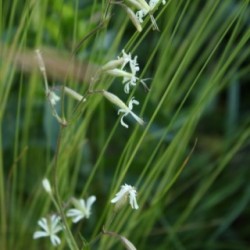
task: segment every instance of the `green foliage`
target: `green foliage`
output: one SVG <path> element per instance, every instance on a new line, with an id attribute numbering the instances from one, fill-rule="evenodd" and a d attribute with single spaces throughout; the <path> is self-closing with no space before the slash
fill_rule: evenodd
<path id="1" fill-rule="evenodd" d="M 116 237 L 100 236 L 104 224 L 106 230 L 126 237 L 139 249 L 248 249 L 250 228 L 247 223 L 250 219 L 249 206 L 250 192 L 249 149 L 250 135 L 249 102 L 250 8 L 248 0 L 207 1 L 195 0 L 179 1 L 169 0 L 154 12 L 160 31 L 153 31 L 148 16 L 143 24 L 143 31 L 138 33 L 120 6 L 110 5 L 111 18 L 102 22 L 108 1 L 40 1 L 28 0 L 21 2 L 16 0 L 9 2 L 0 0 L 0 40 L 0 180 L 0 249 L 53 249 L 48 239 L 33 240 L 32 236 L 37 227 L 37 219 L 55 211 L 54 204 L 42 188 L 41 181 L 46 176 L 54 183 L 54 168 L 57 161 L 58 191 L 62 200 L 67 200 L 73 196 L 85 198 L 94 194 L 97 198 L 90 218 L 77 225 L 70 225 L 77 244 L 85 249 L 125 249 Z M 128 118 L 129 129 L 122 128 L 114 106 L 98 94 L 88 96 L 87 101 L 80 103 L 66 96 L 56 110 L 70 122 L 63 130 L 54 117 L 44 95 L 43 81 L 33 51 L 39 47 L 44 54 L 50 86 L 66 85 L 83 95 L 88 91 L 89 79 L 84 73 L 96 66 L 100 66 L 117 57 L 123 48 L 137 56 L 141 69 L 141 78 L 148 78 L 150 90 L 147 94 L 139 83 L 130 96 L 121 93 L 121 82 L 111 77 L 100 77 L 95 89 L 107 89 L 127 102 L 136 92 L 140 103 L 134 111 L 147 122 L 143 128 Z M 138 189 L 139 210 L 134 211 L 129 207 L 124 208 L 113 217 L 113 205 L 109 202 L 124 182 L 133 185 Z M 62 237 L 62 243 L 58 249 L 69 249 L 66 237 Z M 74 59 L 81 70 L 70 74 Z M 60 138 L 60 146 L 58 152 L 58 138 Z"/>

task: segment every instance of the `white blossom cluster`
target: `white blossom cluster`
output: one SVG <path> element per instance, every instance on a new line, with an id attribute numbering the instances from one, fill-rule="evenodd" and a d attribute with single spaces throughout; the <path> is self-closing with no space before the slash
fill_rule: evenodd
<path id="1" fill-rule="evenodd" d="M 65 230 L 60 217 L 61 216 L 54 214 L 50 216 L 39 219 L 38 224 L 41 229 L 41 230 L 36 231 L 33 235 L 33 239 L 37 239 L 43 237 L 49 237 L 52 244 L 52 245 L 56 246 L 60 244 L 61 240 L 57 234 L 61 231 Z M 87 219 L 90 217 L 93 203 L 97 200 L 95 196 L 90 196 L 90 197 L 86 199 L 86 202 L 84 199 L 80 199 L 72 198 L 71 201 L 74 207 L 67 210 L 66 212 L 66 216 L 70 218 L 71 218 L 73 223 L 76 223 L 85 218 Z M 49 194 L 53 201 L 53 191 L 50 184 L 49 180 L 45 178 L 42 182 L 43 187 L 45 191 Z"/>
<path id="2" fill-rule="evenodd" d="M 53 214 L 46 217 L 39 219 L 37 224 L 40 228 L 39 230 L 35 231 L 33 235 L 33 239 L 37 239 L 45 237 L 49 237 L 51 242 L 54 247 L 60 245 L 61 241 L 60 236 L 59 238 L 58 233 L 64 230 L 65 228 L 62 222 L 62 218 L 59 215 Z M 87 200 L 81 199 L 77 199 L 73 197 L 71 200 L 73 207 L 65 211 L 66 217 L 71 218 L 73 223 L 77 223 L 84 218 L 89 219 L 91 215 L 92 211 L 92 207 L 96 200 L 96 197 L 93 195 L 86 199 Z M 121 189 L 110 202 L 116 204 L 116 208 L 119 208 L 128 202 L 131 205 L 132 209 L 139 209 L 136 198 L 137 193 L 135 188 L 127 184 L 121 186 Z M 52 199 L 54 199 L 53 195 L 53 191 L 49 181 L 46 177 L 42 182 L 42 185 L 45 191 L 49 194 Z M 133 244 L 128 242 L 124 239 L 128 245 Z"/>
<path id="3" fill-rule="evenodd" d="M 122 50 L 122 56 L 117 59 L 118 60 L 113 60 L 109 62 L 102 67 L 102 72 L 103 72 L 116 77 L 123 77 L 122 83 L 124 84 L 124 92 L 129 95 L 131 87 L 136 86 L 137 82 L 145 83 L 136 76 L 140 69 L 139 65 L 137 61 L 137 56 L 132 57 L 131 53 L 126 54 L 125 50 Z M 133 96 L 127 105 L 117 96 L 107 91 L 103 91 L 104 97 L 114 104 L 119 107 L 118 114 L 122 113 L 121 120 L 121 125 L 128 129 L 128 125 L 124 122 L 123 118 L 129 114 L 131 114 L 134 119 L 142 126 L 145 122 L 132 111 L 134 104 L 139 106 L 139 103 Z M 126 71 L 125 68 L 129 68 L 129 71 Z"/>
<path id="4" fill-rule="evenodd" d="M 96 197 L 93 195 L 85 199 L 72 198 L 63 209 L 66 215 L 61 218 L 58 214 L 53 214 L 38 220 L 38 225 L 40 229 L 33 234 L 33 238 L 36 239 L 48 236 L 53 246 L 57 246 L 62 242 L 58 234 L 66 229 L 64 225 L 66 218 L 70 219 L 74 224 L 84 219 L 88 219 L 91 217 L 93 204 L 96 202 Z M 137 62 L 138 57 L 128 53 L 123 49 L 120 56 L 103 65 L 93 78 L 98 80 L 100 74 L 107 74 L 116 77 L 122 78 L 123 87 L 125 94 L 130 94 L 132 88 L 136 87 L 137 83 L 141 83 L 146 88 L 144 80 L 139 78 L 138 75 L 140 68 L 138 61 Z M 94 90 L 94 86 L 95 82 L 91 83 L 87 94 L 82 95 L 71 89 L 65 86 L 63 88 L 65 94 L 67 94 L 80 102 L 85 102 L 87 98 L 90 94 L 100 93 L 109 101 L 118 107 L 118 115 L 121 114 L 120 121 L 121 125 L 128 129 L 129 125 L 123 119 L 130 114 L 139 125 L 144 125 L 144 120 L 134 113 L 133 110 L 134 105 L 140 105 L 133 95 L 126 105 L 118 96 L 106 90 Z M 159 7 L 160 4 L 166 4 L 166 0 L 124 0 L 119 2 L 125 9 L 130 19 L 133 23 L 138 31 L 142 31 L 142 24 L 146 16 L 150 17 L 154 29 L 159 30 L 153 15 L 154 10 Z M 116 211 L 126 204 L 128 204 L 135 210 L 139 209 L 139 205 L 137 203 L 137 193 L 136 188 L 125 183 L 110 201 L 114 206 L 114 211 Z M 55 108 L 56 104 L 60 101 L 60 97 L 49 87 L 46 74 L 45 66 L 40 51 L 37 49 L 37 60 L 44 79 L 45 93 L 51 106 L 53 113 L 61 124 L 65 123 L 59 116 Z M 49 195 L 52 201 L 56 203 L 53 192 L 53 190 L 48 179 L 43 179 L 42 184 L 44 189 Z M 120 236 L 118 237 L 127 247 L 127 249 L 135 249 L 132 243 L 124 237 Z M 70 203 L 73 207 L 68 207 Z"/>
<path id="5" fill-rule="evenodd" d="M 136 75 L 139 71 L 140 69 L 139 65 L 137 61 L 137 57 L 136 55 L 133 59 L 131 53 L 127 54 L 124 49 L 123 51 L 122 49 L 122 56 L 117 59 L 118 60 L 113 60 L 109 62 L 102 67 L 102 71 L 110 75 L 117 77 L 123 77 L 124 91 L 128 95 L 130 91 L 130 87 L 136 86 L 136 84 L 139 79 Z M 126 71 L 125 68 L 128 64 L 129 71 Z"/>

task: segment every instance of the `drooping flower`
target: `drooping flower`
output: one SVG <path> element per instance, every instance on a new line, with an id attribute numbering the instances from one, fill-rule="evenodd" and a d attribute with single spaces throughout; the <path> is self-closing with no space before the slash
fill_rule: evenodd
<path id="1" fill-rule="evenodd" d="M 106 98 L 111 102 L 118 106 L 120 109 L 118 110 L 118 114 L 123 113 L 122 117 L 121 118 L 121 125 L 127 128 L 128 128 L 128 126 L 123 120 L 123 118 L 129 114 L 131 114 L 136 121 L 141 125 L 144 125 L 144 121 L 139 117 L 132 111 L 133 107 L 133 104 L 138 105 L 139 103 L 138 101 L 134 99 L 134 97 L 130 100 L 128 106 L 119 98 L 115 95 L 107 91 L 103 90 L 103 92 L 102 92 L 105 98 Z"/>
<path id="2" fill-rule="evenodd" d="M 124 90 L 126 94 L 128 94 L 130 89 L 130 86 L 136 86 L 136 83 L 138 79 L 139 78 L 135 76 L 140 69 L 139 65 L 137 61 L 137 57 L 136 55 L 133 59 L 130 52 L 128 55 L 125 51 L 126 50 L 122 50 L 122 57 L 120 58 L 123 58 L 124 62 L 121 68 L 122 70 L 128 63 L 131 73 L 128 75 L 125 74 L 123 77 L 123 83 L 125 83 Z"/>
<path id="3" fill-rule="evenodd" d="M 78 200 L 74 198 L 73 197 L 72 202 L 75 208 L 71 209 L 68 210 L 66 214 L 68 218 L 69 217 L 73 217 L 72 218 L 73 223 L 77 223 L 79 221 L 84 218 L 89 218 L 91 214 L 91 208 L 93 204 L 96 200 L 96 197 L 94 196 L 90 196 L 86 201 L 86 203 L 84 199 L 80 199 Z"/>
<path id="4" fill-rule="evenodd" d="M 125 84 L 124 89 L 125 93 L 128 94 L 130 89 L 130 86 L 136 86 L 136 82 L 139 80 L 142 84 L 144 80 L 140 80 L 136 75 L 139 70 L 140 70 L 139 65 L 137 61 L 137 57 L 136 55 L 133 59 L 130 53 L 126 54 L 125 50 L 122 50 L 122 56 L 115 60 L 112 60 L 107 63 L 103 66 L 102 65 L 101 71 L 113 76 L 118 77 L 123 77 L 123 83 Z M 129 70 L 127 71 L 124 69 L 128 63 L 129 67 Z"/>
<path id="5" fill-rule="evenodd" d="M 137 203 L 136 197 L 136 193 L 137 193 L 135 188 L 130 185 L 126 184 L 125 184 L 123 185 L 122 185 L 120 190 L 111 201 L 111 203 L 116 203 L 116 208 L 120 208 L 122 206 L 126 203 L 128 202 L 128 198 L 129 200 L 129 202 L 133 210 L 134 209 L 138 209 L 139 207 Z"/>
<path id="6" fill-rule="evenodd" d="M 132 111 L 134 103 L 135 105 L 139 105 L 139 102 L 132 97 L 130 101 L 129 100 L 128 108 L 126 105 L 126 109 L 122 108 L 118 110 L 118 114 L 123 113 L 122 117 L 121 118 L 121 123 L 124 127 L 128 128 L 128 126 L 125 122 L 124 124 L 123 118 L 129 114 L 131 114 L 134 118 L 140 125 L 144 125 L 144 124 L 143 120 L 134 113 Z"/>
<path id="7" fill-rule="evenodd" d="M 42 218 L 38 221 L 38 225 L 44 230 L 42 231 L 36 231 L 33 235 L 33 239 L 37 239 L 43 237 L 50 237 L 51 243 L 55 246 L 59 245 L 61 242 L 60 238 L 57 235 L 57 233 L 64 229 L 60 222 L 61 218 L 60 217 L 56 215 L 52 215 L 49 219 L 45 218 Z"/>
<path id="8" fill-rule="evenodd" d="M 149 15 L 153 26 L 154 31 L 155 30 L 159 30 L 159 29 L 155 20 L 152 13 L 154 10 L 157 4 L 161 1 L 163 5 L 167 3 L 166 2 L 165 0 L 150 0 L 148 4 L 145 0 L 139 0 L 137 1 L 141 3 L 139 5 L 134 3 L 134 1 L 131 1 L 129 0 L 132 5 L 136 8 L 138 9 L 138 10 L 135 15 L 139 22 L 142 23 L 143 23 L 144 20 L 142 19 L 147 15 Z"/>

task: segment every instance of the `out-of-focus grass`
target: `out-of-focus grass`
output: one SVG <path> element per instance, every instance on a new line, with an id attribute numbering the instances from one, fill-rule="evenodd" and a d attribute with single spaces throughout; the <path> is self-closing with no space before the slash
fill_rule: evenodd
<path id="1" fill-rule="evenodd" d="M 45 175 L 51 179 L 59 127 L 45 100 L 42 78 L 31 52 L 36 48 L 41 48 L 46 64 L 50 84 L 56 86 L 66 84 L 84 95 L 89 80 L 83 73 L 114 58 L 124 48 L 136 55 L 141 66 L 141 77 L 150 77 L 150 93 L 145 93 L 139 85 L 132 95 L 136 95 L 141 104 L 138 110 L 146 122 L 145 127 L 138 127 L 131 119 L 127 130 L 120 126 L 115 108 L 99 95 L 92 95 L 83 106 L 81 115 L 64 129 L 58 161 L 59 190 L 63 201 L 72 196 L 85 197 L 93 194 L 98 197 L 91 217 L 72 229 L 77 242 L 81 243 L 80 235 L 88 240 L 94 239 L 112 213 L 111 198 L 125 182 L 137 186 L 140 209 L 136 211 L 126 208 L 119 212 L 107 230 L 125 235 L 139 249 L 247 249 L 250 243 L 248 237 L 250 229 L 247 223 L 249 219 L 249 134 L 249 45 L 249 1 L 169 1 L 154 13 L 161 32 L 153 32 L 148 19 L 141 34 L 137 33 L 126 16 L 118 6 L 112 6 L 112 15 L 108 26 L 99 30 L 89 39 L 82 44 L 76 54 L 71 53 L 81 39 L 98 26 L 108 1 L 28 1 L 22 2 L 15 0 L 10 3 L 1 0 L 0 87 L 1 104 L 0 109 L 1 126 L 0 135 L 0 222 L 1 226 L 0 249 L 50 249 L 50 240 L 43 239 L 34 241 L 32 237 L 38 218 L 55 210 L 41 186 L 41 180 Z M 125 100 L 129 98 L 121 93 L 120 82 L 109 78 L 102 78 L 96 87 L 110 90 Z M 123 249 L 116 240 L 105 236 L 94 245 L 92 249 Z M 67 97 L 64 103 L 66 118 L 70 119 L 77 103 Z M 70 71 L 73 59 L 81 69 L 78 76 Z M 68 249 L 64 240 L 60 248 Z M 187 158 L 196 141 L 194 152 Z"/>

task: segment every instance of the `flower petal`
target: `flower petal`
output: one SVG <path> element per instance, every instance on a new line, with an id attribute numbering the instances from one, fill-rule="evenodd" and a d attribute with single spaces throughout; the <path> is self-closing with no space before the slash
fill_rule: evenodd
<path id="1" fill-rule="evenodd" d="M 51 241 L 54 246 L 56 246 L 60 244 L 61 242 L 60 238 L 56 235 L 51 235 L 50 238 Z"/>
<path id="2" fill-rule="evenodd" d="M 33 235 L 33 239 L 41 238 L 42 237 L 46 237 L 50 235 L 46 232 L 42 231 L 36 231 Z"/>
<path id="3" fill-rule="evenodd" d="M 87 211 L 90 211 L 91 207 L 96 200 L 96 197 L 94 196 L 90 196 L 87 200 L 86 205 Z"/>
<path id="4" fill-rule="evenodd" d="M 46 219 L 45 218 L 41 218 L 38 222 L 38 224 L 43 230 L 44 228 L 44 231 L 48 232 L 48 224 Z"/>
<path id="5" fill-rule="evenodd" d="M 141 118 L 131 111 L 130 113 L 133 117 L 139 124 L 143 126 L 145 123 Z"/>
<path id="6" fill-rule="evenodd" d="M 126 114 L 122 115 L 120 122 L 122 123 L 120 124 L 126 128 L 130 127 L 123 121 L 123 118 L 129 113 L 124 113 Z"/>

